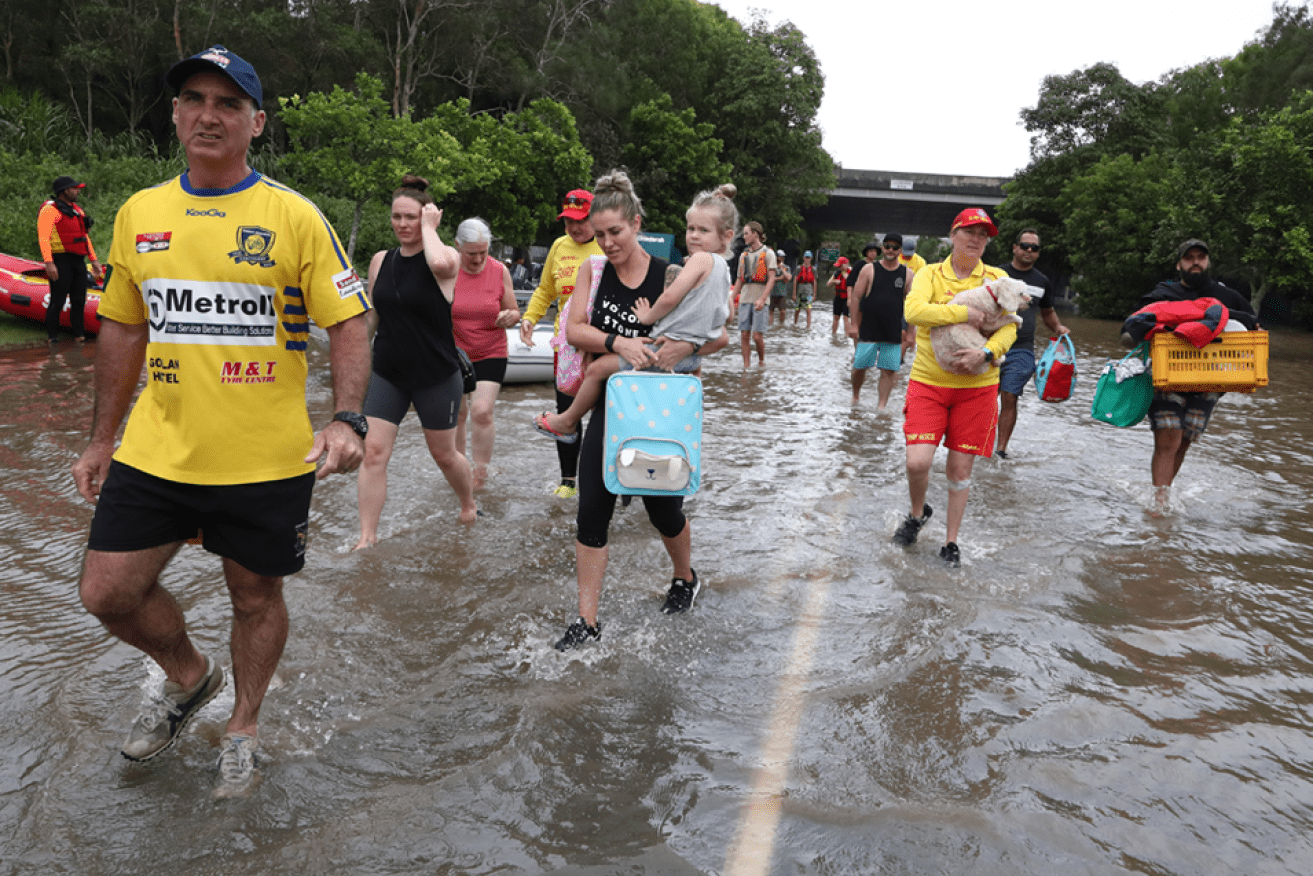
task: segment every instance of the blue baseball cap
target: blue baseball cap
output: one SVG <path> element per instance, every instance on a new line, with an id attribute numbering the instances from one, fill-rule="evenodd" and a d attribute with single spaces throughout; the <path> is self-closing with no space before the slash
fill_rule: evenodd
<path id="1" fill-rule="evenodd" d="M 176 94 L 190 77 L 200 72 L 216 69 L 226 75 L 246 94 L 254 100 L 257 106 L 262 106 L 262 87 L 258 76 L 252 66 L 239 56 L 222 46 L 217 44 L 173 65 L 166 75 L 166 82 Z"/>

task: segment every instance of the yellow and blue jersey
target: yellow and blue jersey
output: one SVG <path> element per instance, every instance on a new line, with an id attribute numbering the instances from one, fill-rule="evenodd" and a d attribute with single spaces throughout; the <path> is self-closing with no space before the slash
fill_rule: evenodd
<path id="1" fill-rule="evenodd" d="M 298 193 L 254 172 L 231 190 L 201 190 L 190 187 L 186 174 L 135 194 L 118 212 L 100 316 L 129 325 L 149 324 L 145 387 L 132 412 L 115 459 L 159 477 L 194 484 L 241 484 L 291 478 L 313 470 L 304 460 L 314 440 L 305 401 L 310 321 L 329 327 L 370 309 L 363 284 L 348 260 L 339 239 L 321 212 Z"/>

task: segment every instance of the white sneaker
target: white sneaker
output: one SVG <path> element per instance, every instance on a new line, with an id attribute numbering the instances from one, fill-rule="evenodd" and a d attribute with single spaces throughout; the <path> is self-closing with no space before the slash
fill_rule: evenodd
<path id="1" fill-rule="evenodd" d="M 222 747 L 218 762 L 219 778 L 213 796 L 217 798 L 226 798 L 245 795 L 252 788 L 258 776 L 256 769 L 257 758 L 256 753 L 259 743 L 257 737 L 240 734 L 225 734 L 220 742 Z"/>

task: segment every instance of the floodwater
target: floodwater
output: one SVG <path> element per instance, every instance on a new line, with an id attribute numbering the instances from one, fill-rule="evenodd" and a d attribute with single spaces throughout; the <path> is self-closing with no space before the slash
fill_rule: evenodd
<path id="1" fill-rule="evenodd" d="M 1098 368 L 1115 347 L 1115 324 L 1070 319 L 1081 358 L 1076 397 L 1060 405 L 1024 398 L 1010 461 L 977 463 L 956 571 L 937 562 L 946 491 L 941 450 L 928 497 L 939 511 L 911 551 L 889 541 L 907 503 L 898 416 L 874 413 L 874 380 L 860 409 L 849 406 L 848 345 L 828 337 L 829 315 L 818 310 L 815 330 L 772 329 L 767 370 L 743 373 L 735 344 L 706 365 L 707 430 L 701 493 L 688 502 L 702 595 L 688 616 L 658 614 L 670 566 L 638 504 L 617 514 L 602 610 L 603 640 L 565 656 L 550 647 L 573 616 L 573 502 L 551 498 L 556 453 L 529 423 L 548 403 L 548 386 L 507 387 L 498 405 L 497 451 L 483 519 L 471 530 L 456 523 L 458 505 L 425 451 L 413 415 L 402 426 L 378 548 L 349 555 L 356 531 L 354 479 L 335 476 L 316 489 L 307 569 L 288 583 L 293 634 L 262 714 L 262 783 L 245 799 L 211 800 L 217 739 L 231 702 L 231 685 L 157 763 L 133 766 L 117 753 L 144 690 L 160 676 L 136 651 L 112 641 L 80 607 L 74 590 L 90 512 L 68 476 L 90 426 L 94 348 L 0 353 L 0 874 L 735 874 L 1306 874 L 1313 843 L 1313 541 L 1307 496 L 1313 483 L 1313 338 L 1273 333 L 1270 387 L 1252 396 L 1229 394 L 1185 464 L 1167 517 L 1148 515 L 1150 431 L 1097 425 L 1087 414 Z M 188 546 L 165 573 L 201 647 L 225 656 L 230 615 L 216 559 Z M 318 350 L 310 394 L 317 423 L 330 414 L 325 355 Z"/>

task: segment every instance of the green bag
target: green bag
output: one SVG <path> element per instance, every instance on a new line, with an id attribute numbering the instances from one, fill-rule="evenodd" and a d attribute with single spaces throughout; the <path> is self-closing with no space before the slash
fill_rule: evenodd
<path id="1" fill-rule="evenodd" d="M 1145 340 L 1119 362 L 1109 360 L 1102 371 L 1096 386 L 1091 411 L 1092 417 L 1100 422 L 1124 428 L 1136 425 L 1144 419 L 1153 400 L 1154 390 L 1149 349 L 1149 343 Z M 1133 371 L 1139 368 L 1139 372 L 1118 381 L 1118 371 Z"/>

